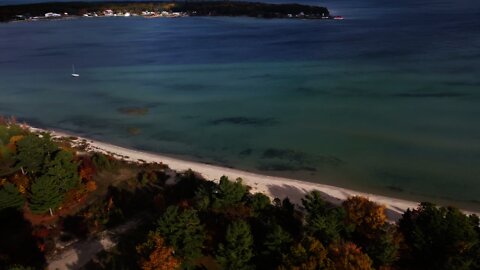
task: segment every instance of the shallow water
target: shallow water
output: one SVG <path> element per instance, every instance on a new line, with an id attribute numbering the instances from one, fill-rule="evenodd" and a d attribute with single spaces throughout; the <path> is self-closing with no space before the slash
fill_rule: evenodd
<path id="1" fill-rule="evenodd" d="M 380 1 L 333 0 L 324 2 L 302 1 L 306 3 L 325 5 L 335 14 L 345 15 L 345 21 L 265 20 L 246 18 L 190 18 L 168 19 L 110 18 L 0 24 L 0 114 L 17 116 L 39 126 L 65 130 L 127 146 L 249 170 L 410 198 L 428 199 L 480 210 L 480 127 L 479 123 L 480 111 L 480 3 L 468 0 L 452 1 L 405 1 L 385 4 Z M 82 77 L 76 79 L 70 77 L 72 62 Z"/>

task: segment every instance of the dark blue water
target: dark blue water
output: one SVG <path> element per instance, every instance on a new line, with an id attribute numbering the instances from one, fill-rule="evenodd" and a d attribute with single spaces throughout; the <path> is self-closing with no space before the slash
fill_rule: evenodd
<path id="1" fill-rule="evenodd" d="M 479 209 L 480 185 L 478 181 L 480 173 L 480 71 L 480 1 L 414 1 L 334 0 L 322 2 L 305 0 L 301 3 L 327 6 L 333 14 L 346 16 L 345 21 L 265 20 L 246 18 L 190 18 L 168 19 L 111 18 L 0 24 L 0 114 L 17 116 L 40 126 L 66 130 L 128 146 L 275 175 L 280 175 L 403 197 L 426 199 Z M 149 110 L 145 115 L 125 114 L 131 107 Z M 73 62 L 81 76 L 77 81 L 69 76 Z"/>

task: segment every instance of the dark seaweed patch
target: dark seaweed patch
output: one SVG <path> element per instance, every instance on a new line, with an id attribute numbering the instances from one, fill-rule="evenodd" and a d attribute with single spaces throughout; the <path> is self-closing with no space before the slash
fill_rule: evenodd
<path id="1" fill-rule="evenodd" d="M 387 186 L 387 188 L 393 191 L 398 192 L 404 192 L 404 189 L 401 188 L 397 186 Z"/>
<path id="2" fill-rule="evenodd" d="M 65 128 L 69 126 L 73 126 L 80 129 L 88 129 L 97 130 L 106 128 L 105 123 L 105 122 L 99 119 L 94 119 L 79 117 L 72 117 L 65 119 L 58 122 L 58 124 Z"/>
<path id="3" fill-rule="evenodd" d="M 237 125 L 243 125 L 262 126 L 267 126 L 275 124 L 277 122 L 272 118 L 258 118 L 236 117 L 227 117 L 225 118 L 221 118 L 213 120 L 209 122 L 212 125 L 230 124 Z"/>
<path id="4" fill-rule="evenodd" d="M 257 166 L 257 170 L 258 169 L 262 171 L 298 171 L 298 167 L 297 169 L 295 166 L 279 163 L 267 163 L 269 164 L 264 164 Z"/>
<path id="5" fill-rule="evenodd" d="M 375 176 L 379 178 L 381 178 L 392 181 L 393 182 L 404 182 L 402 183 L 410 182 L 413 180 L 412 176 L 406 174 L 389 171 L 383 170 L 376 170 L 374 173 Z"/>
<path id="6" fill-rule="evenodd" d="M 125 107 L 123 108 L 119 108 L 118 111 L 123 114 L 135 116 L 142 116 L 147 114 L 149 110 L 147 107 Z"/>
<path id="7" fill-rule="evenodd" d="M 480 82 L 473 82 L 457 81 L 447 81 L 443 84 L 450 86 L 479 86 L 480 84 Z"/>
<path id="8" fill-rule="evenodd" d="M 345 162 L 339 158 L 334 156 L 324 155 L 309 155 L 302 152 L 289 149 L 279 149 L 269 148 L 264 151 L 262 157 L 264 159 L 277 159 L 292 162 L 296 164 L 300 164 L 304 165 L 307 164 L 314 165 L 318 165 L 339 166 L 344 164 Z"/>
<path id="9" fill-rule="evenodd" d="M 339 166 L 345 164 L 345 161 L 344 161 L 339 158 L 332 156 L 317 156 L 317 162 L 321 163 L 322 164 L 333 166 Z"/>
<path id="10" fill-rule="evenodd" d="M 258 170 L 265 171 L 305 171 L 314 172 L 318 171 L 315 168 L 307 166 L 297 166 L 289 164 L 281 163 L 265 163 L 258 166 L 257 167 Z"/>
<path id="11" fill-rule="evenodd" d="M 170 85 L 170 88 L 181 91 L 196 91 L 203 90 L 207 89 L 207 86 L 199 84 L 176 84 L 174 85 Z"/>
<path id="12" fill-rule="evenodd" d="M 440 98 L 459 97 L 464 97 L 469 95 L 465 93 L 447 92 L 425 93 L 420 92 L 418 93 L 414 93 L 410 92 L 412 93 L 399 93 L 394 95 L 395 97 L 414 98 Z"/>
<path id="13" fill-rule="evenodd" d="M 295 89 L 295 92 L 305 95 L 312 96 L 310 95 L 321 94 L 329 94 L 328 92 L 322 91 L 317 91 L 311 88 L 305 87 L 299 87 Z"/>
<path id="14" fill-rule="evenodd" d="M 273 158 L 279 159 L 292 161 L 301 163 L 305 161 L 307 159 L 307 155 L 301 152 L 293 150 L 287 149 L 279 149 L 269 148 L 264 151 L 262 157 L 265 159 L 275 159 Z"/>
<path id="15" fill-rule="evenodd" d="M 239 154 L 241 156 L 248 156 L 252 154 L 253 150 L 250 148 L 242 150 Z"/>

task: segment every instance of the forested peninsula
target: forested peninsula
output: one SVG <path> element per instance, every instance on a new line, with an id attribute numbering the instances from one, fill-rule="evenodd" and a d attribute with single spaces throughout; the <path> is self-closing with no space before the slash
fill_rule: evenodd
<path id="1" fill-rule="evenodd" d="M 336 19 L 330 15 L 329 10 L 324 7 L 295 4 L 275 4 L 252 2 L 208 1 L 190 2 L 169 2 L 147 1 L 145 2 L 61 2 L 0 6 L 0 21 L 5 22 L 19 20 L 56 19 L 62 18 L 83 17 L 121 16 L 168 17 L 191 16 L 243 16 L 259 18 L 288 18 L 311 19 Z"/>

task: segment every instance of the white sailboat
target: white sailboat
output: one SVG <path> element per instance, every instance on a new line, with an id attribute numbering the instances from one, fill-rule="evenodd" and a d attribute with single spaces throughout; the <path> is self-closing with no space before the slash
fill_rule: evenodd
<path id="1" fill-rule="evenodd" d="M 81 76 L 77 73 L 75 73 L 75 69 L 73 63 L 72 65 L 72 72 L 71 76 L 74 77 L 78 77 Z"/>

